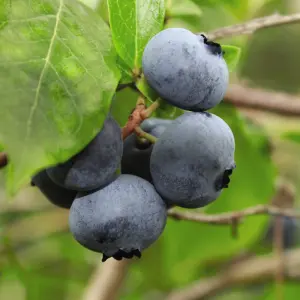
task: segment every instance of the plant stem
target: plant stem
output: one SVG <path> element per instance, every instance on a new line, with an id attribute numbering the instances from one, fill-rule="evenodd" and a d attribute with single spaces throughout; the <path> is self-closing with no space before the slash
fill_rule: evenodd
<path id="1" fill-rule="evenodd" d="M 141 113 L 143 119 L 149 118 L 156 109 L 161 105 L 162 100 L 163 99 L 159 98 L 155 101 L 147 108 Z"/>
<path id="2" fill-rule="evenodd" d="M 135 132 L 140 138 L 144 138 L 148 140 L 149 141 L 154 144 L 157 140 L 158 139 L 154 136 L 144 131 L 139 127 L 139 126 L 135 128 Z"/>

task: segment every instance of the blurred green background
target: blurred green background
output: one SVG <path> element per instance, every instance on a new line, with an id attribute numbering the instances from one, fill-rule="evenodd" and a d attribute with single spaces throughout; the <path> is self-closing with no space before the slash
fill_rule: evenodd
<path id="1" fill-rule="evenodd" d="M 51 206 L 36 188 L 26 187 L 13 199 L 6 199 L 3 178 L 0 176 L 0 299 L 28 300 L 67 299 L 80 299 L 88 287 L 93 273 L 98 267 L 102 256 L 85 249 L 75 242 L 68 231 L 68 211 Z M 240 227 L 238 238 L 233 238 L 229 227 L 170 220 L 162 237 L 149 249 L 144 252 L 142 259 L 132 261 L 119 297 L 123 300 L 138 300 L 163 299 L 172 290 L 187 286 L 192 282 L 216 275 L 223 269 L 225 263 L 244 253 L 258 255 L 272 252 L 272 243 L 264 238 L 270 219 L 261 216 L 248 218 Z M 277 197 L 276 201 L 285 207 L 300 207 L 300 143 L 281 138 L 284 133 L 292 131 L 300 132 L 300 117 L 286 117 L 264 112 L 245 110 L 236 110 L 227 104 L 223 104 L 213 111 L 226 120 L 233 130 L 236 140 L 236 158 L 237 168 L 232 178 L 231 187 L 223 193 L 220 199 L 206 209 L 206 213 L 216 213 L 236 210 L 255 205 L 269 203 L 274 197 L 278 180 L 288 186 L 290 194 Z M 300 66 L 300 25 L 294 24 L 260 31 L 251 36 L 244 36 L 222 40 L 223 44 L 230 44 L 242 47 L 242 58 L 235 72 L 231 74 L 231 83 L 245 81 L 250 86 L 257 87 L 294 94 L 300 94 L 299 70 Z M 183 27 L 196 32 L 206 32 L 221 27 L 238 23 L 277 12 L 284 14 L 300 12 L 300 2 L 296 0 L 167 0 L 167 17 L 166 27 Z M 272 281 L 262 286 L 229 289 L 212 299 L 219 299 L 276 299 Z M 136 92 L 126 88 L 118 93 L 113 106 L 113 115 L 124 126 L 128 115 L 132 109 L 138 96 Z M 87 4 L 92 6 L 107 20 L 107 10 L 106 1 L 81 0 Z M 300 286 L 287 283 L 284 287 L 284 299 L 293 299 L 300 294 Z M 300 246 L 299 228 L 294 237 L 293 247 Z"/>

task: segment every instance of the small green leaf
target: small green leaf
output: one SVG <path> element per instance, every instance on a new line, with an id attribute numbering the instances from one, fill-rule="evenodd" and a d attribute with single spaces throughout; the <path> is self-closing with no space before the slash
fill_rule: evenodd
<path id="1" fill-rule="evenodd" d="M 141 93 L 149 100 L 152 102 L 154 102 L 159 96 L 149 85 L 146 80 L 144 76 L 140 76 L 142 77 L 138 79 L 136 83 L 136 86 Z"/>
<path id="2" fill-rule="evenodd" d="M 292 141 L 298 143 L 300 143 L 300 132 L 288 132 L 282 135 L 283 140 L 284 139 Z"/>
<path id="3" fill-rule="evenodd" d="M 227 45 L 222 45 L 222 48 L 225 53 L 224 54 L 224 58 L 228 66 L 228 68 L 230 72 L 234 71 L 239 61 L 241 54 L 241 48 L 235 46 Z"/>
<path id="4" fill-rule="evenodd" d="M 131 69 L 132 70 L 141 68 L 141 60 L 144 49 L 149 39 L 162 30 L 163 26 L 165 11 L 164 0 L 108 0 L 108 5 L 113 41 L 118 54 Z"/>
<path id="5" fill-rule="evenodd" d="M 129 87 L 126 88 L 121 90 L 116 93 L 116 97 L 114 99 L 111 106 L 111 113 L 114 118 L 119 124 L 120 126 L 124 126 L 128 120 L 128 118 L 131 113 L 135 107 L 136 105 L 137 100 L 139 96 L 139 93 Z"/>
<path id="6" fill-rule="evenodd" d="M 41 168 L 64 161 L 79 151 L 99 132 L 109 109 L 111 100 L 119 80 L 120 75 L 116 65 L 116 56 L 111 39 L 109 28 L 100 17 L 91 9 L 77 1 L 67 0 L 40 0 L 32 1 L 30 5 L 24 0 L 5 1 L 7 5 L 1 6 L 0 18 L 0 137 L 10 158 L 10 162 L 6 178 L 7 191 L 12 195 L 24 184 L 28 182 L 31 176 Z"/>

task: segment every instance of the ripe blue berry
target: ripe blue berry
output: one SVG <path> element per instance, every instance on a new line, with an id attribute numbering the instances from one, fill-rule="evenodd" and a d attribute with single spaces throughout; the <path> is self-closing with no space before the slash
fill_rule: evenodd
<path id="1" fill-rule="evenodd" d="M 154 145 L 150 160 L 150 170 L 155 188 L 161 196 L 170 205 L 175 205 L 190 208 L 202 207 L 217 199 L 223 188 L 227 188 L 230 180 L 229 177 L 235 167 L 234 157 L 235 145 L 234 137 L 230 128 L 222 119 L 215 115 L 207 113 L 195 112 L 186 112 L 175 120 L 164 132 Z"/>
<path id="2" fill-rule="evenodd" d="M 109 115 L 105 121 L 101 130 L 98 134 L 82 151 L 65 162 L 56 166 L 47 169 L 48 174 L 53 181 L 65 188 L 80 191 L 87 191 L 97 189 L 106 185 L 113 181 L 116 177 L 115 173 L 120 163 L 123 149 L 123 145 L 120 128 L 116 121 Z"/>
<path id="3" fill-rule="evenodd" d="M 78 242 L 90 250 L 103 253 L 103 261 L 110 257 L 114 257 L 115 259 L 130 258 L 134 256 L 141 256 L 141 252 L 155 242 L 162 233 L 166 223 L 167 214 L 166 205 L 155 190 L 152 184 L 145 180 L 136 176 L 135 175 L 120 175 L 114 182 L 102 189 L 91 193 L 80 193 L 73 203 L 70 212 L 69 221 L 70 229 L 73 235 Z"/>
<path id="4" fill-rule="evenodd" d="M 146 46 L 143 54 L 142 63 L 144 75 L 150 86 L 165 100 L 173 105 L 186 110 L 195 111 L 202 111 L 210 109 L 220 103 L 223 98 L 227 88 L 229 79 L 229 74 L 227 65 L 223 57 L 223 52 L 220 45 L 208 40 L 204 35 L 196 35 L 188 30 L 180 28 L 169 28 L 160 32 L 151 39 Z"/>

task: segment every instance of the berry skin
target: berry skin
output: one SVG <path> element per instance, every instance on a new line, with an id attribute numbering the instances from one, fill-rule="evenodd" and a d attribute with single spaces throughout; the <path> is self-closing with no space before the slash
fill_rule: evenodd
<path id="1" fill-rule="evenodd" d="M 75 191 L 66 189 L 54 183 L 49 177 L 45 169 L 36 174 L 32 179 L 31 185 L 34 186 L 38 187 L 39 189 L 48 200 L 53 204 L 62 208 L 64 208 L 69 209 L 71 206 L 76 196 L 77 192 Z"/>
<path id="2" fill-rule="evenodd" d="M 70 212 L 69 219 L 70 230 L 77 241 L 85 247 L 93 251 L 103 253 L 103 261 L 110 257 L 113 257 L 118 260 L 135 256 L 141 257 L 141 251 L 147 248 L 158 239 L 164 229 L 166 223 L 167 215 L 166 205 L 150 183 L 143 179 L 133 175 L 120 175 L 114 182 L 102 189 L 91 193 L 79 193 L 72 205 Z"/>
<path id="3" fill-rule="evenodd" d="M 220 103 L 223 98 L 227 88 L 229 79 L 229 74 L 227 65 L 223 57 L 221 46 L 218 44 L 210 41 L 203 35 L 196 35 L 188 30 L 180 28 L 169 28 L 160 32 L 151 39 L 146 46 L 143 54 L 142 63 L 144 75 L 150 86 L 165 100 L 173 105 L 186 110 L 195 111 L 202 111 L 210 109 Z"/>
<path id="4" fill-rule="evenodd" d="M 215 115 L 205 112 L 187 112 L 182 115 L 173 121 L 172 125 L 168 127 L 154 145 L 150 160 L 150 170 L 155 188 L 168 205 L 175 205 L 188 208 L 196 208 L 205 206 L 217 199 L 223 188 L 227 188 L 230 181 L 229 177 L 235 167 L 234 157 L 235 145 L 234 137 L 230 128 L 222 119 Z"/>
<path id="5" fill-rule="evenodd" d="M 150 182 L 152 182 L 150 171 L 150 158 L 153 147 L 152 143 L 146 140 L 140 141 L 135 134 L 132 134 L 126 138 L 124 142 L 123 155 L 121 163 L 121 174 L 130 174 L 138 176 Z M 141 128 L 148 133 L 149 133 L 158 138 L 164 131 L 167 125 L 171 124 L 172 120 L 164 119 L 152 118 L 148 118 L 141 124 Z"/>
<path id="6" fill-rule="evenodd" d="M 141 125 L 141 128 L 145 131 L 149 133 L 158 126 L 163 126 L 165 127 L 171 124 L 172 120 L 168 119 L 165 119 L 152 117 L 144 120 Z"/>
<path id="7" fill-rule="evenodd" d="M 71 158 L 66 162 L 47 169 L 48 174 L 53 181 L 59 185 L 68 189 L 79 191 L 87 191 L 97 189 L 105 186 L 111 182 L 116 178 L 115 174 L 121 160 L 123 148 L 123 143 L 121 135 L 121 129 L 115 120 L 109 115 L 105 121 L 101 130 L 95 138 L 79 153 Z"/>

